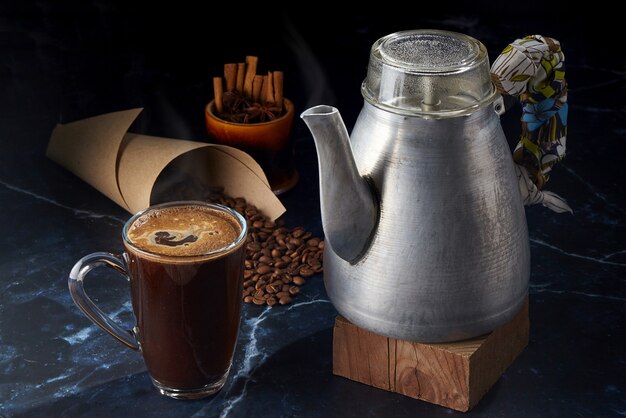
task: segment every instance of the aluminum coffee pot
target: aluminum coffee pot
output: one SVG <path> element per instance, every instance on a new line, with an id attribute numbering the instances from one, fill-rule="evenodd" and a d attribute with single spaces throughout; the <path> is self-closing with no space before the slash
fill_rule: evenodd
<path id="1" fill-rule="evenodd" d="M 527 294 L 530 271 L 530 251 L 525 214 L 512 159 L 499 119 L 503 104 L 490 79 L 488 56 L 483 43 L 462 34 L 432 30 L 417 30 L 391 34 L 378 40 L 372 47 L 367 76 L 362 85 L 364 105 L 350 137 L 337 109 L 323 105 L 307 109 L 302 116 L 312 133 L 318 151 L 322 221 L 327 243 L 324 256 L 324 280 L 327 293 L 339 313 L 358 326 L 385 336 L 423 342 L 441 342 L 465 339 L 489 332 L 512 318 L 521 307 Z"/>

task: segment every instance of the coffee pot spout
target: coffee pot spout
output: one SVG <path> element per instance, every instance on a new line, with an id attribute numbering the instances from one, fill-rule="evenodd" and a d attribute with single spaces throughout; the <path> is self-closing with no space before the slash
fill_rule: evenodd
<path id="1" fill-rule="evenodd" d="M 368 179 L 360 175 L 351 147 L 347 130 L 338 110 L 332 106 L 320 105 L 311 108 L 302 113 L 301 117 L 310 129 L 316 146 L 319 166 L 321 216 L 326 240 L 333 252 L 346 261 L 354 264 L 366 253 L 378 222 L 379 208 L 376 194 Z"/>

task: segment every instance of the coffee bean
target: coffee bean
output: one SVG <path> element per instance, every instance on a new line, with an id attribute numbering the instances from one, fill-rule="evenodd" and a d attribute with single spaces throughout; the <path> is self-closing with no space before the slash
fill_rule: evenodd
<path id="1" fill-rule="evenodd" d="M 297 247 L 301 246 L 302 244 L 302 240 L 297 238 L 291 238 L 289 241 L 289 242 Z"/>
<path id="2" fill-rule="evenodd" d="M 291 296 L 285 295 L 281 297 L 280 297 L 279 301 L 280 305 L 285 305 L 290 303 L 294 300 L 290 297 Z"/>
<path id="3" fill-rule="evenodd" d="M 265 274 L 271 272 L 271 270 L 272 270 L 270 266 L 265 264 L 262 264 L 257 267 L 256 272 L 259 274 Z"/>
<path id="4" fill-rule="evenodd" d="M 311 258 L 307 260 L 306 261 L 306 262 L 309 266 L 313 268 L 318 266 L 321 264 L 319 260 L 315 258 Z"/>
<path id="5" fill-rule="evenodd" d="M 318 238 L 312 238 L 307 241 L 307 245 L 311 247 L 316 247 L 319 245 L 320 241 L 320 239 Z"/>
<path id="6" fill-rule="evenodd" d="M 261 280 L 267 282 L 271 280 L 272 276 L 273 273 L 269 273 L 268 271 L 268 273 L 261 275 L 260 274 L 259 280 Z"/>
<path id="7" fill-rule="evenodd" d="M 265 291 L 268 293 L 272 294 L 277 293 L 278 289 L 278 287 L 274 285 L 270 284 L 265 286 Z"/>
<path id="8" fill-rule="evenodd" d="M 278 279 L 280 278 L 276 278 L 269 284 L 272 285 L 277 286 L 278 291 L 280 291 L 280 289 L 282 286 L 283 285 L 282 280 Z"/>
<path id="9" fill-rule="evenodd" d="M 291 229 L 285 228 L 283 219 L 272 221 L 253 205 L 247 203 L 243 197 L 232 198 L 223 194 L 221 189 L 209 189 L 206 195 L 208 200 L 228 206 L 245 216 L 249 229 L 246 239 L 246 254 L 242 297 L 244 302 L 272 306 L 289 304 L 300 291 L 300 286 L 305 285 L 306 279 L 323 270 L 323 260 L 324 241 L 301 227 Z"/>
<path id="10" fill-rule="evenodd" d="M 300 268 L 300 275 L 304 277 L 310 277 L 314 275 L 316 273 L 309 267 L 305 267 L 307 266 Z"/>

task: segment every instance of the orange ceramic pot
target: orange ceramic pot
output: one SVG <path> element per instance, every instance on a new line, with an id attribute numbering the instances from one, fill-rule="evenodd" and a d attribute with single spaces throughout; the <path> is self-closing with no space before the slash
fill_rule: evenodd
<path id="1" fill-rule="evenodd" d="M 221 119 L 214 112 L 214 100 L 207 104 L 205 111 L 206 128 L 209 136 L 218 143 L 234 147 L 246 152 L 252 156 L 263 169 L 275 194 L 280 194 L 292 188 L 298 182 L 298 174 L 294 166 L 294 148 L 291 136 L 294 117 L 294 107 L 290 100 L 284 98 L 284 105 L 287 111 L 285 115 L 269 122 L 245 124 L 229 122 Z"/>

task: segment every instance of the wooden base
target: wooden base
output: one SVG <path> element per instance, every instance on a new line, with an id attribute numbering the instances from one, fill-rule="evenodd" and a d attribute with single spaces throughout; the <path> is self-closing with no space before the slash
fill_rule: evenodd
<path id="1" fill-rule="evenodd" d="M 489 334 L 472 339 L 450 343 L 426 344 L 384 337 L 359 328 L 340 316 L 335 320 L 333 345 L 333 374 L 372 386 L 464 412 L 475 406 L 528 344 L 529 334 L 528 299 L 525 304 L 513 319 Z"/>

